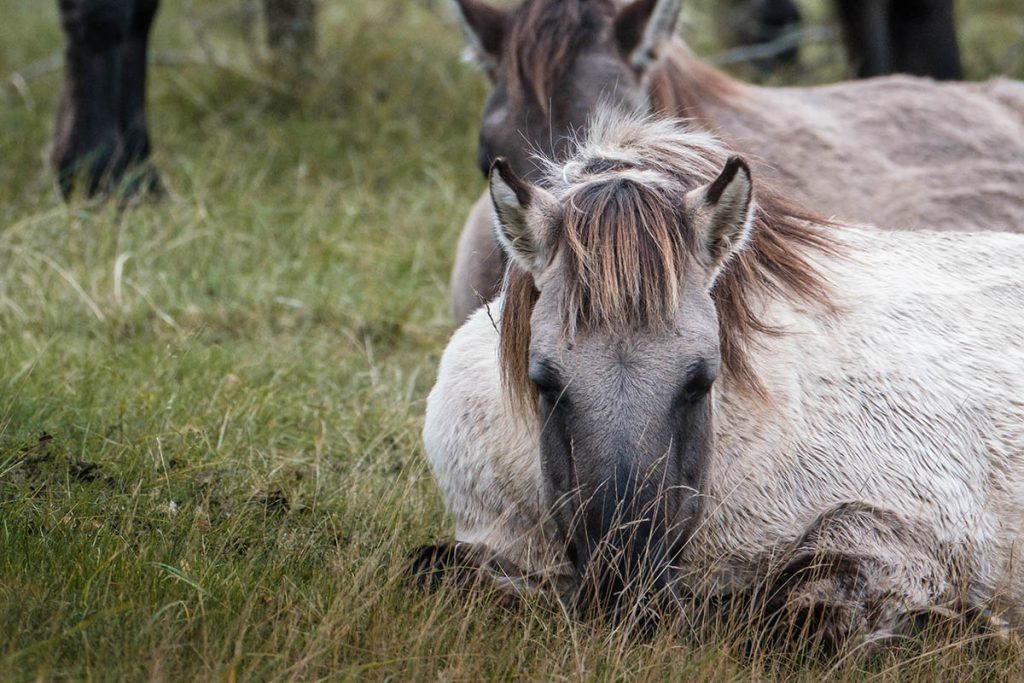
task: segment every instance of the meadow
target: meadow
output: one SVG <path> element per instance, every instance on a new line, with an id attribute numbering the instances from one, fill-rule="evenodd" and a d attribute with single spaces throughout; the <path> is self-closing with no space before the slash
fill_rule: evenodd
<path id="1" fill-rule="evenodd" d="M 475 680 L 480 678 L 690 680 L 1004 680 L 1024 678 L 1024 658 L 1015 646 L 971 633 L 934 633 L 879 654 L 796 655 L 745 643 L 745 634 L 656 634 L 639 640 L 606 625 L 576 621 L 545 605 L 511 605 L 446 587 L 432 594 L 411 587 L 403 575 L 405 554 L 415 546 L 451 536 L 452 528 L 424 458 L 420 435 L 424 400 L 449 333 L 448 274 L 462 220 L 485 184 L 474 164 L 477 121 L 487 87 L 482 76 L 461 62 L 462 39 L 443 2 L 424 0 L 323 0 L 318 54 L 310 75 L 290 79 L 269 68 L 241 31 L 240 0 L 165 2 L 154 28 L 149 104 L 156 163 L 169 190 L 165 200 L 121 210 L 113 203 L 61 202 L 45 160 L 60 81 L 60 35 L 55 2 L 0 0 L 0 425 L 0 680 Z M 1024 78 L 1024 14 L 1018 0 L 966 0 L 960 4 L 962 46 L 968 73 L 974 80 L 998 73 Z M 806 47 L 803 66 L 767 78 L 774 82 L 825 82 L 843 76 L 842 51 L 827 40 Z M 721 54 L 706 1 L 687 6 L 683 31 L 700 55 Z M 826 4 L 811 3 L 811 23 L 830 26 Z"/>

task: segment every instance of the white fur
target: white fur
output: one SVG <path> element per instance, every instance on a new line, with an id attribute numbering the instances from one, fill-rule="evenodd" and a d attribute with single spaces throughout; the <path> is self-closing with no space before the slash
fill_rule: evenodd
<path id="1" fill-rule="evenodd" d="M 765 313 L 788 334 L 764 338 L 753 353 L 772 399 L 771 405 L 758 405 L 725 382 L 715 392 L 716 448 L 707 480 L 705 516 L 682 558 L 684 573 L 701 578 L 701 587 L 710 593 L 735 590 L 751 579 L 754 560 L 797 538 L 818 515 L 845 501 L 861 501 L 894 512 L 926 532 L 918 550 L 936 566 L 961 566 L 963 574 L 943 576 L 929 595 L 935 606 L 963 597 L 972 606 L 1008 611 L 1015 620 L 1024 598 L 1024 570 L 1017 559 L 1024 522 L 1024 290 L 1018 266 L 1024 262 L 1024 236 L 1007 234 L 907 233 L 849 229 L 835 232 L 852 250 L 846 258 L 819 259 L 821 269 L 834 284 L 842 311 L 832 315 L 776 303 Z M 515 417 L 502 395 L 496 347 L 498 336 L 486 311 L 480 310 L 455 333 L 442 359 L 438 380 L 428 399 L 424 435 L 427 452 L 447 505 L 456 519 L 458 540 L 485 544 L 532 572 L 563 573 L 556 548 L 549 547 L 541 496 L 537 425 Z"/>

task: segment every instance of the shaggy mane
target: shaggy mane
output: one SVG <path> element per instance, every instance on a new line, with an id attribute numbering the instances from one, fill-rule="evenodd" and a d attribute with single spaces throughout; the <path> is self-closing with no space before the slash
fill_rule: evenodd
<path id="1" fill-rule="evenodd" d="M 685 192 L 714 180 L 733 153 L 709 133 L 685 131 L 680 122 L 603 112 L 594 121 L 566 164 L 547 162 L 546 185 L 560 201 L 563 213 L 551 259 L 561 258 L 567 287 L 561 310 L 565 332 L 569 337 L 597 326 L 636 332 L 669 323 L 677 310 L 680 284 L 698 241 L 682 210 Z M 829 287 L 808 258 L 809 252 L 837 253 L 822 226 L 830 222 L 789 204 L 768 188 L 757 187 L 754 225 L 749 243 L 723 267 L 711 292 L 719 320 L 723 369 L 741 389 L 761 399 L 768 398 L 748 355 L 755 334 L 780 334 L 758 316 L 756 302 L 768 296 L 832 306 Z M 512 263 L 506 277 L 500 327 L 500 357 L 505 387 L 515 403 L 536 407 L 534 388 L 528 377 L 531 314 L 539 295 L 531 275 Z"/>

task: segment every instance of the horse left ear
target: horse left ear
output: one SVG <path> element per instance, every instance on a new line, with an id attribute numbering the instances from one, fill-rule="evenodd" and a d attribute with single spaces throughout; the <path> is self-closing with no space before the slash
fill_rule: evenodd
<path id="1" fill-rule="evenodd" d="M 687 193 L 684 202 L 690 224 L 697 237 L 701 259 L 714 273 L 712 280 L 724 263 L 747 243 L 751 234 L 755 211 L 751 173 L 745 161 L 735 155 L 728 160 L 719 176 L 709 184 L 697 188 Z"/>
<path id="2" fill-rule="evenodd" d="M 509 10 L 493 6 L 483 0 L 448 0 L 463 32 L 467 47 L 467 54 L 470 60 L 478 65 L 493 81 L 511 14 Z"/>
<path id="3" fill-rule="evenodd" d="M 531 185 L 517 176 L 512 170 L 506 159 L 498 158 L 493 162 L 489 176 L 491 196 L 496 215 L 495 232 L 498 241 L 507 255 L 521 267 L 536 278 L 545 270 L 549 262 L 551 243 L 551 227 L 558 209 L 557 199 L 544 189 Z"/>
<path id="4" fill-rule="evenodd" d="M 658 51 L 663 42 L 671 38 L 674 33 L 681 7 L 681 0 L 632 0 L 620 10 L 615 21 L 615 37 L 621 53 L 636 70 L 643 72 L 657 57 Z"/>

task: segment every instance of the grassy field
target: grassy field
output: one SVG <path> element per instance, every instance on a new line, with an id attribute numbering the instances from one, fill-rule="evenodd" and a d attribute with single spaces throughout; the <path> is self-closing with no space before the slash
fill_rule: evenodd
<path id="1" fill-rule="evenodd" d="M 165 201 L 119 213 L 115 207 L 61 203 L 44 162 L 60 78 L 56 2 L 0 0 L 0 419 L 0 680 L 68 679 L 235 680 L 558 678 L 710 679 L 998 680 L 1024 677 L 1024 660 L 1014 648 L 962 635 L 920 639 L 880 656 L 799 657 L 742 646 L 740 638 L 662 634 L 638 642 L 600 625 L 576 623 L 538 606 L 509 607 L 446 590 L 431 596 L 409 588 L 402 579 L 402 558 L 409 548 L 452 533 L 423 455 L 419 436 L 424 400 L 448 334 L 447 280 L 455 242 L 466 210 L 484 186 L 473 164 L 477 118 L 486 87 L 480 76 L 460 63 L 461 39 L 440 2 L 401 0 L 325 0 L 315 77 L 300 85 L 264 70 L 239 33 L 238 2 L 165 2 L 155 28 L 150 100 L 155 159 L 170 191 Z M 973 79 L 999 72 L 1024 77 L 1024 18 L 1017 0 L 970 0 L 961 7 L 965 58 Z M 791 76 L 809 83 L 835 77 L 842 69 L 838 48 L 821 44 L 807 52 L 809 66 Z M 688 33 L 702 55 L 717 51 L 703 2 L 687 8 Z M 829 21 L 818 4 L 813 20 Z"/>

